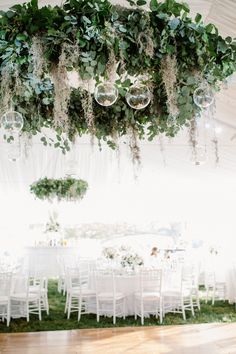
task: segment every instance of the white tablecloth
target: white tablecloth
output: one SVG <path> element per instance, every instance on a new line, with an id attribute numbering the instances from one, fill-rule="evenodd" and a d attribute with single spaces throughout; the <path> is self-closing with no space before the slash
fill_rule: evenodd
<path id="1" fill-rule="evenodd" d="M 231 303 L 235 303 L 236 301 L 236 266 L 233 266 L 227 270 L 225 278 L 226 284 L 226 290 L 227 292 L 226 297 L 230 304 Z"/>
<path id="2" fill-rule="evenodd" d="M 126 275 L 121 275 L 116 277 L 116 292 L 122 292 L 126 297 L 126 316 L 130 315 L 134 315 L 134 293 L 139 291 L 139 276 L 136 274 L 128 274 Z M 164 270 L 162 280 L 162 290 L 165 291 L 177 288 L 176 287 L 176 283 L 179 279 L 181 273 L 178 271 Z M 98 287 L 101 287 L 105 293 L 111 291 L 111 283 L 107 278 L 102 279 L 102 284 Z M 91 275 L 89 281 L 89 289 L 96 291 L 95 283 L 95 279 L 93 275 Z"/>
<path id="3" fill-rule="evenodd" d="M 27 253 L 27 267 L 29 271 L 30 276 L 38 275 L 49 278 L 53 278 L 59 276 L 61 268 L 60 264 L 64 258 L 65 262 L 70 258 L 75 259 L 78 257 L 78 248 L 74 247 L 29 247 L 26 249 Z"/>

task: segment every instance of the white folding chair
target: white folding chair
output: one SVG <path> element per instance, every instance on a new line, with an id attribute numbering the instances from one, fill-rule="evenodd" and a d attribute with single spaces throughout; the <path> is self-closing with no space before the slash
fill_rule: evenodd
<path id="1" fill-rule="evenodd" d="M 162 269 L 150 270 L 146 270 L 142 269 L 139 274 L 139 291 L 134 294 L 135 315 L 135 319 L 137 319 L 137 316 L 141 317 L 141 324 L 144 325 L 144 319 L 145 315 L 155 314 L 155 316 L 160 318 L 160 322 L 161 324 L 163 319 L 162 308 L 162 297 L 161 293 L 162 285 Z"/>
<path id="2" fill-rule="evenodd" d="M 17 276 L 17 278 L 14 282 L 14 284 L 10 298 L 12 305 L 12 301 L 13 302 L 19 303 L 21 317 L 26 317 L 28 323 L 30 316 L 30 314 L 33 314 L 38 315 L 40 321 L 41 319 L 41 304 L 40 289 L 35 293 L 31 293 L 30 290 L 30 278 L 28 277 L 23 277 Z"/>
<path id="3" fill-rule="evenodd" d="M 191 289 L 193 305 L 193 307 L 197 307 L 200 311 L 200 304 L 199 285 L 199 273 L 197 268 L 193 265 L 185 265 L 183 266 L 182 275 L 182 279 L 184 288 L 188 288 Z"/>
<path id="4" fill-rule="evenodd" d="M 181 313 L 185 321 L 186 317 L 185 311 L 189 309 L 194 317 L 193 299 L 192 296 L 192 291 L 191 287 L 185 286 L 182 270 L 177 269 L 172 271 L 174 275 L 174 284 L 169 286 L 171 287 L 162 291 L 163 305 L 163 317 L 167 312 L 177 313 Z"/>
<path id="5" fill-rule="evenodd" d="M 101 315 L 109 315 L 113 316 L 113 324 L 116 324 L 116 316 L 122 316 L 125 320 L 126 304 L 126 297 L 124 293 L 117 291 L 117 283 L 116 285 L 118 275 L 115 275 L 115 272 L 111 270 L 96 270 L 94 273 L 95 278 L 96 292 L 96 300 L 97 322 L 99 322 Z"/>
<path id="6" fill-rule="evenodd" d="M 80 321 L 81 315 L 90 313 L 88 306 L 88 301 L 91 301 L 94 297 L 94 301 L 96 295 L 94 290 L 89 289 L 88 282 L 88 277 L 89 275 L 87 269 L 79 268 L 68 268 L 67 271 L 66 281 L 67 285 L 67 297 L 66 301 L 65 312 L 67 312 L 67 317 L 69 320 L 71 312 L 78 312 L 78 321 Z"/>
<path id="7" fill-rule="evenodd" d="M 0 316 L 3 322 L 6 318 L 7 324 L 8 327 L 10 323 L 11 312 L 10 301 L 11 284 L 12 278 L 12 274 L 10 273 L 0 273 Z"/>
<path id="8" fill-rule="evenodd" d="M 47 315 L 49 315 L 49 311 L 48 294 L 48 282 L 47 278 L 43 277 L 44 278 L 30 278 L 30 285 L 29 292 L 39 294 L 41 301 L 41 311 L 46 311 Z"/>
<path id="9" fill-rule="evenodd" d="M 214 304 L 216 299 L 225 301 L 226 297 L 226 290 L 227 292 L 226 286 L 226 282 L 222 281 L 217 281 L 216 279 L 216 275 L 214 271 L 206 271 L 205 275 L 205 279 L 206 299 L 206 304 L 210 298 L 213 306 Z"/>

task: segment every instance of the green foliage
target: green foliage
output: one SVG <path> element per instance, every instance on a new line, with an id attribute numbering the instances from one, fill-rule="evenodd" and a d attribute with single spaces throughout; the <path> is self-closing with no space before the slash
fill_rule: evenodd
<path id="1" fill-rule="evenodd" d="M 112 107 L 106 108 L 100 106 L 94 101 L 93 105 L 94 117 L 94 133 L 97 138 L 108 142 L 109 146 L 114 147 L 112 136 L 124 136 L 130 127 L 136 130 L 140 138 L 148 137 L 150 141 L 161 132 L 170 137 L 175 136 L 182 127 L 188 124 L 198 109 L 193 102 L 192 95 L 201 80 L 194 73 L 201 73 L 201 79 L 206 79 L 213 88 L 217 89 L 219 83 L 236 71 L 236 41 L 229 37 L 222 38 L 213 24 L 204 25 L 200 13 L 193 20 L 189 16 L 189 10 L 186 4 L 179 3 L 174 0 L 166 0 L 160 3 L 156 0 L 150 0 L 150 12 L 144 11 L 145 0 L 128 0 L 132 7 L 128 9 L 113 5 L 107 0 L 65 0 L 63 7 L 46 6 L 39 9 L 37 0 L 32 0 L 28 3 L 14 6 L 7 12 L 0 11 L 0 74 L 7 67 L 16 68 L 24 88 L 23 93 L 14 92 L 13 101 L 17 110 L 24 114 L 25 122 L 23 130 L 31 135 L 39 134 L 44 126 L 55 130 L 59 139 L 51 143 L 65 153 L 69 148 L 68 140 L 74 141 L 75 137 L 90 132 L 81 101 L 83 89 L 72 89 L 69 107 L 69 127 L 57 127 L 53 118 L 54 88 L 49 71 L 58 64 L 63 44 L 78 45 L 80 54 L 72 66 L 68 65 L 67 70 L 77 70 L 83 80 L 93 78 L 97 81 L 102 78 L 108 79 L 106 64 L 112 51 L 118 64 L 117 72 L 121 75 L 125 71 L 128 75 L 135 76 L 142 74 L 149 76 L 148 82 L 153 88 L 153 98 L 151 104 L 144 110 L 135 111 L 128 106 L 124 97 L 131 83 L 126 79 L 117 81 L 120 97 Z M 179 115 L 174 119 L 170 119 L 167 103 L 167 98 L 161 75 L 161 61 L 167 55 L 176 55 L 178 67 L 176 92 Z M 42 78 L 35 77 L 30 50 L 34 36 L 41 38 L 44 48 L 44 58 L 47 64 Z M 140 34 L 147 34 L 153 46 L 153 55 L 149 55 L 145 48 L 145 42 L 140 44 Z M 42 136 L 42 144 L 47 145 L 48 141 Z M 67 139 L 60 139 L 65 132 Z M 16 79 L 13 74 L 12 88 Z"/>
<path id="2" fill-rule="evenodd" d="M 59 201 L 63 200 L 72 201 L 81 200 L 87 192 L 88 187 L 88 183 L 81 179 L 77 179 L 70 177 L 62 179 L 54 179 L 44 178 L 37 181 L 33 183 L 30 187 L 30 192 L 34 194 L 36 198 L 43 200 L 47 200 L 52 201 L 55 197 Z"/>

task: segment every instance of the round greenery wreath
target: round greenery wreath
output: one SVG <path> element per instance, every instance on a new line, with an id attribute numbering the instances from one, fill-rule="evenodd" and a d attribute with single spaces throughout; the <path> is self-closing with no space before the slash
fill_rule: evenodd
<path id="1" fill-rule="evenodd" d="M 193 91 L 205 80 L 215 89 L 219 89 L 219 84 L 236 71 L 236 42 L 230 37 L 223 39 L 213 24 L 204 25 L 199 14 L 192 20 L 189 16 L 189 9 L 186 4 L 180 4 L 173 0 L 166 0 L 159 4 L 157 0 L 151 0 L 149 12 L 144 10 L 145 0 L 128 0 L 131 6 L 129 9 L 113 5 L 107 0 L 65 0 L 63 7 L 46 6 L 38 9 L 38 0 L 32 0 L 26 4 L 13 6 L 8 12 L 0 12 L 0 109 L 1 115 L 12 107 L 24 116 L 23 132 L 33 135 L 44 132 L 44 127 L 53 129 L 56 133 L 55 138 L 48 138 L 44 135 L 40 138 L 44 145 L 53 145 L 57 148 L 61 148 L 64 153 L 69 149 L 69 142 L 86 133 L 91 133 L 99 139 L 107 142 L 110 147 L 115 148 L 117 138 L 129 134 L 135 139 L 147 137 L 150 141 L 161 132 L 172 138 L 184 126 L 188 125 L 199 109 L 193 102 Z M 115 104 L 107 108 L 99 106 L 86 88 L 91 77 L 97 82 L 110 79 L 116 70 L 115 83 L 119 91 L 119 98 Z M 134 110 L 126 104 L 125 95 L 132 83 L 132 77 L 145 83 L 152 92 L 152 103 L 144 110 Z M 76 71 L 83 84 L 76 88 L 69 88 L 66 75 L 68 71 Z M 14 138 L 5 134 L 4 138 L 10 141 Z"/>
<path id="2" fill-rule="evenodd" d="M 83 198 L 87 191 L 88 187 L 88 183 L 81 179 L 77 179 L 70 177 L 62 179 L 54 179 L 44 178 L 37 181 L 33 183 L 30 187 L 30 192 L 34 194 L 38 199 L 51 201 L 56 198 L 59 201 L 65 200 L 68 201 L 75 201 L 83 199 Z"/>

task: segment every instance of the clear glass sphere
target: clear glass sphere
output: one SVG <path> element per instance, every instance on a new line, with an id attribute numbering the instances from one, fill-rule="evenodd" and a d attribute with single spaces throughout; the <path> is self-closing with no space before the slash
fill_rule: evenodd
<path id="1" fill-rule="evenodd" d="M 116 101 L 118 97 L 118 89 L 111 83 L 105 82 L 107 83 L 102 83 L 96 86 L 95 89 L 94 95 L 95 99 L 99 105 L 104 106 L 109 106 L 113 105 Z"/>
<path id="2" fill-rule="evenodd" d="M 12 142 L 14 143 L 9 143 L 8 149 L 7 152 L 8 160 L 12 162 L 14 162 L 18 161 L 21 157 L 21 152 L 20 145 L 21 144 L 17 143 Z"/>
<path id="3" fill-rule="evenodd" d="M 207 152 L 205 147 L 203 146 L 196 146 L 194 151 L 191 157 L 191 162 L 196 166 L 200 166 L 206 163 L 207 161 Z"/>
<path id="4" fill-rule="evenodd" d="M 22 130 L 24 124 L 24 120 L 22 115 L 18 112 L 14 111 L 8 111 L 10 112 L 6 112 L 2 117 L 1 122 L 2 126 L 5 130 L 12 131 L 18 131 L 18 132 Z"/>
<path id="5" fill-rule="evenodd" d="M 151 94 L 147 86 L 146 86 L 142 84 L 135 84 L 129 88 L 129 90 L 126 95 L 126 100 L 129 106 L 132 108 L 137 110 L 146 108 L 150 102 L 151 100 Z"/>
<path id="6" fill-rule="evenodd" d="M 194 103 L 199 107 L 203 109 L 207 108 L 214 103 L 214 93 L 210 86 L 207 83 L 206 85 L 202 85 L 197 88 L 194 92 L 193 97 Z"/>

